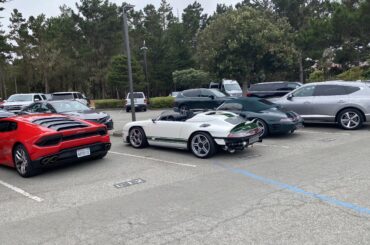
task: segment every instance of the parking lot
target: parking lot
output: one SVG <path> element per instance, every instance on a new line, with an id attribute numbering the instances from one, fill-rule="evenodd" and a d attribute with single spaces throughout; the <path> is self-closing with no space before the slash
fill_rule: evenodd
<path id="1" fill-rule="evenodd" d="M 123 144 L 121 137 L 112 137 L 112 149 L 104 160 L 91 161 L 55 168 L 29 179 L 23 179 L 12 169 L 0 166 L 0 244 L 232 244 L 367 244 L 370 239 L 370 201 L 369 197 L 370 181 L 369 149 L 370 143 L 370 125 L 355 131 L 344 131 L 332 125 L 309 125 L 291 135 L 272 136 L 244 151 L 233 154 L 221 152 L 210 159 L 202 160 L 185 151 L 150 147 L 139 151 Z M 116 131 L 130 120 L 131 113 L 118 111 L 108 111 L 114 119 Z M 161 111 L 150 111 L 137 114 L 138 119 L 152 118 Z"/>

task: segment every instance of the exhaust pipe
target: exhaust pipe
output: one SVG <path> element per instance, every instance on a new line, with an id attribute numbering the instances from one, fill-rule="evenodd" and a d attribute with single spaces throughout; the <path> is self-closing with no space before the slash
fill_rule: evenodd
<path id="1" fill-rule="evenodd" d="M 53 163 L 57 161 L 58 160 L 58 156 L 51 156 L 53 157 L 48 157 L 43 159 L 41 162 L 42 165 L 48 165 Z"/>

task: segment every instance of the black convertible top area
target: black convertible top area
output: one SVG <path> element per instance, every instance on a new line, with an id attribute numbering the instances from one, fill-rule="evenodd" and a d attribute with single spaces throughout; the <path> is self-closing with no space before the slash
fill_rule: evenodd
<path id="1" fill-rule="evenodd" d="M 13 113 L 2 110 L 0 110 L 0 119 L 5 118 L 11 117 L 16 115 Z"/>
<path id="2" fill-rule="evenodd" d="M 43 118 L 40 118 L 33 121 L 32 122 L 41 126 L 59 131 L 60 131 L 77 128 L 83 128 L 88 127 L 88 125 L 84 123 L 65 117 L 47 117 Z"/>

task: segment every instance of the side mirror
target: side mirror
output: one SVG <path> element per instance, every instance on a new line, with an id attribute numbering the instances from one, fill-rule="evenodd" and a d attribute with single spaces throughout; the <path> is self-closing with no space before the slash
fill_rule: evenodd
<path id="1" fill-rule="evenodd" d="M 292 95 L 294 94 L 290 94 L 287 96 L 287 100 L 292 100 L 294 96 Z"/>
<path id="2" fill-rule="evenodd" d="M 36 102 L 40 101 L 40 99 L 36 98 L 33 100 Z"/>
<path id="3" fill-rule="evenodd" d="M 215 99 L 214 95 L 210 95 L 209 98 L 211 98 L 213 101 Z"/>
<path id="4" fill-rule="evenodd" d="M 156 119 L 152 119 L 152 122 L 155 123 L 156 123 Z"/>

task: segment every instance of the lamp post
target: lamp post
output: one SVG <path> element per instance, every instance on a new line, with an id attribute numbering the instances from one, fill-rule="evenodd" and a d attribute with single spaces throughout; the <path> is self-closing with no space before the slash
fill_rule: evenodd
<path id="1" fill-rule="evenodd" d="M 144 66 L 145 78 L 147 85 L 148 92 L 147 90 L 148 99 L 150 96 L 150 84 L 148 83 L 148 79 L 147 62 L 147 53 L 148 47 L 146 47 L 146 44 L 144 39 L 143 43 L 143 47 L 141 47 L 141 50 L 143 50 L 144 60 Z"/>
<path id="2" fill-rule="evenodd" d="M 124 37 L 125 45 L 127 58 L 128 68 L 129 82 L 130 96 L 130 100 L 132 117 L 132 121 L 136 121 L 135 109 L 134 98 L 133 82 L 132 75 L 131 58 L 129 40 L 127 15 L 127 11 L 133 8 L 135 6 L 133 5 L 127 4 L 123 6 L 123 19 Z"/>

